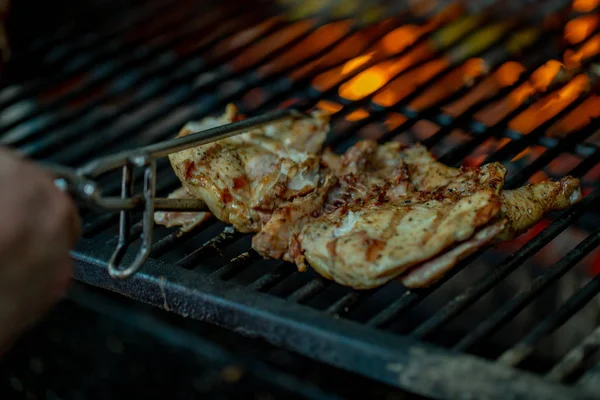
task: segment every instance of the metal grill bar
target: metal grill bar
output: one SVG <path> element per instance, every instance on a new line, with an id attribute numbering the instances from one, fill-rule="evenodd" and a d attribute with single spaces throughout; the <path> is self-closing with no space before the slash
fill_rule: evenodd
<path id="1" fill-rule="evenodd" d="M 151 252 L 150 257 L 157 258 L 167 252 L 175 246 L 181 241 L 193 235 L 191 231 L 174 231 L 160 240 L 154 243 Z"/>
<path id="2" fill-rule="evenodd" d="M 356 292 L 352 292 L 345 295 L 330 306 L 328 307 L 326 312 L 333 315 L 337 316 L 343 313 L 348 311 L 350 307 L 361 300 L 362 295 Z"/>
<path id="3" fill-rule="evenodd" d="M 297 290 L 289 296 L 289 300 L 299 303 L 304 303 L 306 302 L 321 292 L 329 285 L 329 281 L 327 281 L 321 278 L 315 278 Z"/>
<path id="4" fill-rule="evenodd" d="M 250 289 L 258 291 L 266 291 L 270 289 L 282 281 L 293 273 L 297 271 L 294 266 L 286 263 L 282 263 L 276 267 L 275 271 L 266 274 L 259 278 L 250 285 L 249 286 Z"/>
<path id="5" fill-rule="evenodd" d="M 469 334 L 459 341 L 453 348 L 459 351 L 466 351 L 479 341 L 481 341 L 485 336 L 490 335 L 527 306 L 538 294 L 547 288 L 565 274 L 600 244 L 600 230 L 597 230 L 577 246 L 558 262 L 546 270 L 545 273 L 533 280 L 530 287 L 526 290 L 520 293 L 499 310 L 483 322 Z"/>
<path id="6" fill-rule="evenodd" d="M 546 376 L 546 380 L 557 382 L 563 381 L 576 371 L 589 356 L 597 351 L 600 346 L 600 326 L 594 332 L 587 337 L 584 341 L 569 352 Z"/>
<path id="7" fill-rule="evenodd" d="M 460 271 L 467 266 L 483 253 L 483 251 L 479 251 L 468 257 L 463 260 L 444 276 L 440 281 L 429 288 L 420 290 L 408 290 L 402 294 L 399 298 L 386 307 L 366 322 L 370 326 L 383 328 L 390 324 L 396 318 L 425 299 L 429 295 Z"/>
<path id="8" fill-rule="evenodd" d="M 229 244 L 230 244 L 244 236 L 245 235 L 236 231 L 230 227 L 226 227 L 221 233 L 210 240 L 193 252 L 176 263 L 177 266 L 188 269 L 193 268 L 199 261 L 203 257 L 209 252 L 214 251 Z"/>
<path id="9" fill-rule="evenodd" d="M 114 79 L 120 74 L 133 71 L 133 68 L 138 68 L 148 62 L 154 60 L 150 66 L 144 66 L 141 71 L 136 71 L 136 75 L 124 85 L 120 85 L 117 91 L 109 90 L 96 97 L 91 101 L 75 110 L 53 117 L 51 121 L 45 124 L 44 128 L 48 130 L 58 128 L 64 123 L 91 111 L 111 98 L 115 98 L 138 82 L 160 76 L 174 67 L 173 63 L 177 61 L 170 53 L 169 49 L 177 38 L 168 41 L 164 44 L 147 51 L 134 52 L 133 56 L 124 61 L 120 61 L 119 65 L 111 68 L 110 74 L 103 74 L 92 76 L 91 80 L 75 89 L 61 95 L 50 102 L 39 106 L 31 113 L 27 113 L 20 118 L 3 125 L 0 132 L 6 134 L 0 139 L 1 143 L 19 144 L 32 136 L 34 132 L 25 130 L 13 129 L 29 119 L 38 117 L 66 104 L 71 101 L 93 92 Z M 46 142 L 53 144 L 75 135 L 63 132 L 57 132 L 57 136 L 47 136 Z M 166 81 L 161 87 L 166 87 L 170 83 L 184 82 L 190 75 L 179 77 L 173 82 Z M 208 19 L 205 24 L 197 24 L 196 29 L 200 30 L 209 28 L 212 21 Z M 45 142 L 36 143 L 32 150 L 39 152 L 41 148 L 48 146 Z M 187 57 L 200 54 L 206 47 L 202 46 Z M 142 98 L 147 101 L 157 89 L 145 95 Z M 250 18 L 246 16 L 238 20 L 242 23 Z M 218 37 L 207 43 L 214 44 Z M 225 9 L 220 11 L 225 14 Z"/>
<path id="10" fill-rule="evenodd" d="M 248 267 L 253 263 L 263 258 L 255 251 L 252 249 L 238 256 L 233 259 L 226 265 L 218 269 L 218 270 L 211 274 L 211 278 L 216 279 L 227 280 L 234 276 L 242 270 Z"/>
<path id="11" fill-rule="evenodd" d="M 122 27 L 122 31 L 117 31 L 107 36 L 102 36 L 95 40 L 87 40 L 78 46 L 69 49 L 60 56 L 53 60 L 53 63 L 63 63 L 67 61 L 71 61 L 71 65 L 75 65 L 75 68 L 71 68 L 67 71 L 61 73 L 57 79 L 53 81 L 68 81 L 72 75 L 85 71 L 96 63 L 100 61 L 102 56 L 107 55 L 116 55 L 125 49 L 121 47 L 117 40 L 118 35 L 122 33 L 126 29 L 132 29 L 131 25 Z M 22 100 L 33 95 L 37 92 L 46 90 L 53 84 L 44 79 L 31 81 L 21 88 L 11 96 L 2 96 L 4 101 L 0 102 L 0 107 L 4 107 Z M 75 64 L 72 62 L 78 52 L 84 51 L 91 48 L 95 52 L 100 51 L 98 55 L 90 57 L 86 62 Z M 154 20 L 155 16 L 150 11 L 148 16 L 149 20 Z M 143 45 L 145 37 L 143 37 L 138 40 L 139 45 Z M 135 20 L 128 20 L 129 23 L 136 24 Z M 143 19 L 138 23 L 143 23 L 148 21 Z M 184 13 L 184 17 L 189 15 L 189 13 Z M 102 53 L 104 50 L 107 54 Z"/>
<path id="12" fill-rule="evenodd" d="M 543 247 L 565 229 L 579 216 L 587 209 L 596 203 L 600 198 L 600 190 L 596 190 L 588 196 L 580 203 L 565 212 L 547 228 L 526 244 L 518 251 L 510 256 L 479 283 L 466 289 L 461 295 L 451 301 L 437 313 L 414 330 L 410 335 L 416 338 L 425 338 L 446 324 L 472 304 L 517 268 L 525 261 Z"/>
<path id="13" fill-rule="evenodd" d="M 541 322 L 524 338 L 512 348 L 506 351 L 499 357 L 498 362 L 509 365 L 515 366 L 532 354 L 540 340 L 551 333 L 575 315 L 575 313 L 581 309 L 600 293 L 600 275 L 597 275 L 584 287 L 573 295 L 555 312 Z"/>
<path id="14" fill-rule="evenodd" d="M 279 101 L 297 97 L 296 106 L 313 107 L 319 100 L 330 99 L 343 106 L 331 120 L 335 124 L 364 106 L 369 117 L 345 125 L 330 142 L 342 147 L 356 138 L 354 133 L 392 112 L 403 114 L 407 121 L 380 136 L 380 141 L 390 140 L 421 121 L 431 121 L 439 126 L 439 131 L 424 141 L 429 147 L 439 143 L 455 129 L 462 129 L 471 139 L 448 152 L 440 160 L 455 165 L 490 138 L 508 137 L 512 142 L 486 159 L 503 161 L 531 146 L 543 146 L 546 151 L 506 180 L 506 188 L 518 186 L 564 153 L 572 153 L 583 159 L 570 173 L 580 178 L 598 164 L 599 147 L 594 143 L 582 143 L 598 130 L 598 119 L 563 138 L 549 138 L 544 132 L 597 92 L 596 78 L 598 57 L 588 59 L 576 70 L 589 76 L 593 85 L 548 120 L 525 135 L 509 129 L 510 121 L 537 101 L 565 86 L 568 76 L 557 77 L 545 93 L 533 93 L 502 121 L 489 127 L 474 119 L 472 115 L 509 95 L 516 88 L 531 79 L 531 73 L 549 59 L 561 59 L 563 50 L 581 47 L 555 46 L 543 37 L 522 49 L 536 49 L 526 55 L 501 53 L 501 46 L 513 33 L 508 30 L 485 46 L 446 65 L 389 108 L 373 101 L 384 90 L 385 86 L 354 102 L 339 96 L 341 86 L 384 59 L 400 58 L 437 35 L 461 15 L 452 16 L 399 53 L 375 58 L 350 72 L 321 93 L 310 87 L 311 80 L 364 53 L 401 23 L 422 23 L 405 15 L 375 30 L 358 54 L 348 53 L 332 61 L 326 54 L 343 46 L 359 29 L 351 29 L 315 52 L 308 52 L 292 66 L 279 52 L 270 51 L 265 57 L 253 57 L 239 68 L 227 61 L 254 48 L 251 40 L 240 42 L 239 26 L 250 27 L 247 34 L 257 27 L 252 12 L 222 22 L 220 18 L 193 27 L 191 17 L 179 16 L 190 23 L 188 27 L 172 27 L 162 32 L 150 26 L 137 31 L 129 44 L 113 41 L 114 47 L 71 46 L 65 54 L 81 51 L 108 63 L 124 49 L 150 45 L 150 52 L 128 60 L 99 79 L 85 81 L 85 85 L 117 84 L 119 71 L 134 74 L 136 78 L 114 90 L 98 94 L 66 113 L 66 100 L 94 92 L 90 85 L 59 95 L 15 122 L 0 125 L 6 132 L 2 139 L 11 138 L 28 154 L 74 165 L 99 152 L 111 152 L 116 148 L 144 145 L 170 136 L 186 122 L 219 111 L 225 103 L 249 94 L 251 89 L 260 88 L 266 95 L 256 103 L 248 102 L 245 109 L 250 113 L 280 106 Z M 341 294 L 326 291 L 334 284 L 317 277 L 305 283 L 292 265 L 283 262 L 240 290 L 234 277 L 254 266 L 260 257 L 251 249 L 232 259 L 209 276 L 204 272 L 215 270 L 202 262 L 245 236 L 228 228 L 171 266 L 153 259 L 132 281 L 114 282 L 102 276 L 105 266 L 96 235 L 106 229 L 114 229 L 117 214 L 85 215 L 85 250 L 77 256 L 86 263 L 85 280 L 158 305 L 174 294 L 183 300 L 174 303 L 175 311 L 267 336 L 270 341 L 281 340 L 282 331 L 308 334 L 285 339 L 288 346 L 311 355 L 325 342 L 328 347 L 316 355 L 329 361 L 331 349 L 341 347 L 335 354 L 355 354 L 357 358 L 341 363 L 397 385 L 406 365 L 412 367 L 424 357 L 404 359 L 404 348 L 393 346 L 403 354 L 373 368 L 362 365 L 375 351 L 387 360 L 389 347 L 372 342 L 375 336 L 394 342 L 400 336 L 372 328 L 386 328 L 432 294 L 485 252 L 485 248 L 461 262 L 434 287 L 424 290 L 405 291 L 383 304 L 379 302 L 385 291 L 346 291 Z M 561 214 L 556 221 L 496 267 L 494 272 L 459 295 L 411 332 L 414 338 L 425 338 L 443 328 L 579 218 L 584 212 L 593 213 L 600 195 L 596 187 L 579 205 Z M 411 109 L 411 103 L 475 56 L 485 59 L 490 70 L 475 77 L 474 86 L 484 81 L 506 61 L 518 61 L 527 70 L 512 84 L 497 87 L 455 118 L 442 112 L 443 107 L 461 99 L 472 90 L 467 84 L 418 110 Z M 573 252 L 532 282 L 531 286 L 485 320 L 469 335 L 457 338 L 458 348 L 464 350 L 502 327 L 583 256 Z M 568 301 L 523 340 L 533 348 L 540 339 L 565 321 L 566 311 L 588 301 L 595 289 L 592 283 Z M 466 30 L 451 44 L 432 49 L 431 54 L 392 76 L 398 79 L 463 46 L 474 33 L 487 29 L 493 22 L 488 18 Z M 188 233 L 169 232 L 150 249 L 153 258 L 179 259 L 177 245 L 202 233 L 204 227 Z M 188 52 L 147 66 L 143 63 L 169 51 L 170 46 L 197 39 L 196 34 L 211 26 L 218 26 L 221 33 Z M 426 394 L 439 378 L 428 374 L 433 366 L 450 364 L 438 360 L 418 368 L 421 392 Z M 288 50 L 320 31 L 315 25 L 271 47 Z M 171 190 L 178 182 L 166 164 L 158 164 L 160 190 Z M 31 115 L 42 116 L 57 110 L 58 119 L 42 127 L 27 127 Z M 139 114 L 157 96 L 163 96 L 154 109 L 127 125 L 120 118 L 126 113 Z M 282 33 L 289 24 L 276 22 L 261 29 L 264 40 Z M 51 68 L 65 66 L 63 78 L 69 79 L 75 65 L 62 56 L 47 64 Z M 123 95 L 132 95 L 103 115 L 94 111 Z M 143 224 L 138 222 L 127 229 L 130 242 L 139 240 Z M 337 345 L 325 336 L 343 326 L 343 334 Z M 593 249 L 598 235 L 597 231 L 578 246 Z M 97 135 L 81 147 L 77 137 L 82 132 Z M 116 192 L 115 179 L 105 176 L 107 193 Z M 155 123 L 162 124 L 143 137 L 135 134 Z M 400 358 L 404 366 L 395 371 L 382 366 L 393 365 Z M 199 75 L 198 87 L 191 89 L 185 85 Z M 331 316 L 343 316 L 358 322 L 335 320 Z M 365 334 L 354 348 L 357 330 Z M 258 326 L 266 319 L 276 328 Z M 332 294 L 336 295 L 327 305 L 320 304 Z M 40 86 L 31 88 L 31 98 L 40 90 Z M 560 35 L 559 26 L 546 33 Z M 166 117 L 171 110 L 184 112 Z M 217 90 L 215 96 L 203 92 Z M 42 138 L 36 137 L 49 127 Z"/>
<path id="15" fill-rule="evenodd" d="M 596 130 L 600 129 L 600 119 L 593 119 L 588 125 L 576 132 L 569 134 L 569 141 L 565 142 L 563 146 L 556 146 L 547 150 L 538 158 L 533 162 L 520 170 L 509 179 L 505 183 L 504 187 L 508 189 L 514 188 L 524 184 L 532 175 L 560 155 L 561 152 L 572 151 L 575 145 L 582 142 L 589 137 L 594 134 Z M 592 155 L 591 161 L 587 158 L 571 172 L 573 176 L 580 177 L 597 163 Z M 585 160 L 588 160 L 587 164 Z"/>
<path id="16" fill-rule="evenodd" d="M 162 118 L 170 109 L 181 106 L 188 101 L 193 101 L 195 97 L 204 95 L 205 91 L 215 86 L 219 80 L 218 78 L 213 81 L 208 81 L 203 85 L 199 85 L 195 87 L 190 91 L 182 94 L 153 111 L 146 116 L 130 124 L 125 128 L 115 130 L 110 132 L 106 132 L 102 137 L 95 140 L 89 140 L 84 145 L 72 150 L 68 157 L 53 157 L 52 160 L 58 163 L 71 165 L 75 162 L 81 161 L 86 155 L 92 152 L 99 147 L 101 143 L 104 145 L 112 143 L 120 138 L 131 136 L 147 127 L 152 123 Z M 241 93 L 241 89 L 237 89 L 235 92 L 222 96 L 217 100 L 208 99 L 199 105 L 185 120 L 201 118 L 213 110 L 223 107 L 226 103 Z M 178 120 L 169 125 L 165 132 L 174 132 L 184 123 L 183 120 Z M 264 59 L 269 60 L 277 56 L 275 52 Z M 311 32 L 307 32 L 294 40 L 299 40 Z M 112 119 L 102 121 L 106 123 L 112 122 Z M 146 140 L 155 140 L 158 138 L 149 138 Z"/>
<path id="17" fill-rule="evenodd" d="M 129 7 L 125 6 L 120 8 L 118 14 L 100 15 L 100 24 L 110 23 L 104 33 L 96 32 L 80 32 L 82 28 L 87 30 L 88 26 L 81 27 L 69 26 L 63 26 L 58 30 L 47 35 L 41 35 L 24 51 L 17 54 L 11 61 L 12 65 L 21 65 L 29 60 L 48 55 L 46 59 L 51 63 L 64 58 L 88 47 L 95 45 L 102 41 L 113 39 L 120 33 L 143 21 L 147 18 L 153 18 L 154 14 L 169 6 L 167 2 L 155 1 L 148 1 L 143 9 L 135 6 Z M 20 85 L 18 90 L 13 90 L 15 82 L 11 81 L 11 86 L 3 87 L 0 91 L 0 109 L 17 101 L 16 95 L 22 95 L 23 91 L 28 91 L 40 81 L 34 78 L 33 80 L 27 80 Z M 89 12 L 94 14 L 94 19 L 99 17 L 96 9 L 90 9 Z M 81 20 L 85 21 L 89 20 L 88 15 L 83 15 Z M 47 63 L 43 63 L 40 67 L 46 67 Z"/>

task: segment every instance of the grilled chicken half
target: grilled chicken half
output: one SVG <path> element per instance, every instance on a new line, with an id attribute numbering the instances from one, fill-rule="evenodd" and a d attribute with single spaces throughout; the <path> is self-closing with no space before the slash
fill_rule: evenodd
<path id="1" fill-rule="evenodd" d="M 205 201 L 210 211 L 219 219 L 234 226 L 239 232 L 256 232 L 269 220 L 273 211 L 282 204 L 296 197 L 310 193 L 316 188 L 320 178 L 320 154 L 322 145 L 329 128 L 327 115 L 315 111 L 313 118 L 291 119 L 271 124 L 225 139 L 170 155 L 170 161 L 186 192 Z M 185 136 L 193 132 L 232 122 L 239 119 L 236 108 L 230 104 L 223 116 L 187 125 L 177 136 Z"/>
<path id="2" fill-rule="evenodd" d="M 452 168 L 440 163 L 421 145 L 409 147 L 396 143 L 378 144 L 371 141 L 360 141 L 341 156 L 321 149 L 328 129 L 328 117 L 316 112 L 311 118 L 279 122 L 230 138 L 171 155 L 171 163 L 185 190 L 179 193 L 203 199 L 213 214 L 243 232 L 257 232 L 252 241 L 253 248 L 263 256 L 294 262 L 301 271 L 309 265 L 325 277 L 358 289 L 377 287 L 397 277 L 408 287 L 426 287 L 438 280 L 460 260 L 486 245 L 515 237 L 529 228 L 549 212 L 563 209 L 579 201 L 581 197 L 579 181 L 571 176 L 556 182 L 547 181 L 513 190 L 503 190 L 506 169 L 497 162 L 474 168 Z M 182 130 L 180 137 L 202 128 L 235 121 L 238 113 L 231 105 L 221 118 L 207 120 Z"/>

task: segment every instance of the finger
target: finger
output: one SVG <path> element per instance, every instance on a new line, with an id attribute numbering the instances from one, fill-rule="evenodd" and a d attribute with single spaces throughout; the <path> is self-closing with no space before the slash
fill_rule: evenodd
<path id="1" fill-rule="evenodd" d="M 54 273 L 47 296 L 46 302 L 46 306 L 49 307 L 55 303 L 63 297 L 67 291 L 70 282 L 72 277 L 73 269 L 73 261 L 67 256 L 63 261 L 59 263 Z"/>
<path id="2" fill-rule="evenodd" d="M 68 244 L 69 248 L 74 247 L 77 243 L 79 239 L 81 232 L 81 220 L 76 207 L 74 203 L 70 197 L 64 193 L 60 193 L 63 197 L 63 201 L 66 202 L 66 207 L 68 208 L 67 213 L 66 221 L 65 222 L 67 231 L 68 239 Z"/>

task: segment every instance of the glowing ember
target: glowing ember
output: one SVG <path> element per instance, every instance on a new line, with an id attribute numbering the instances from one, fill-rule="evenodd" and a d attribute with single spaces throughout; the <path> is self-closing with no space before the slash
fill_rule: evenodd
<path id="1" fill-rule="evenodd" d="M 600 1 L 598 0 L 574 0 L 573 3 L 572 7 L 574 11 L 582 12 L 583 13 L 592 11 L 600 5 Z"/>
<path id="2" fill-rule="evenodd" d="M 564 30 L 564 36 L 567 41 L 572 44 L 576 44 L 581 42 L 588 38 L 598 25 L 599 20 L 600 16 L 597 14 L 593 14 L 591 15 L 586 15 L 572 20 L 567 23 Z"/>
<path id="3" fill-rule="evenodd" d="M 424 29 L 415 25 L 406 25 L 392 31 L 383 38 L 381 42 L 381 46 L 384 50 L 384 51 L 390 55 L 398 54 L 406 48 L 411 45 L 424 33 Z"/>
<path id="4" fill-rule="evenodd" d="M 352 112 L 344 118 L 348 121 L 356 121 L 361 120 L 369 116 L 369 113 L 364 109 L 360 108 Z"/>
<path id="5" fill-rule="evenodd" d="M 457 116 L 463 113 L 470 107 L 482 100 L 491 96 L 498 92 L 501 88 L 512 84 L 517 81 L 520 75 L 526 70 L 524 66 L 516 62 L 508 62 L 504 64 L 490 76 L 485 79 L 477 85 L 464 96 L 443 108 L 446 113 L 453 116 Z"/>
<path id="6" fill-rule="evenodd" d="M 387 61 L 382 62 L 362 72 L 347 82 L 341 85 L 339 91 L 340 96 L 350 100 L 358 100 L 374 92 L 382 87 L 394 76 L 409 67 L 424 59 L 431 54 L 431 50 L 427 45 L 417 47 L 401 57 Z"/>
<path id="7" fill-rule="evenodd" d="M 341 74 L 346 75 L 362 66 L 372 58 L 375 52 L 371 52 L 371 53 L 359 56 L 345 63 L 342 68 L 341 73 Z"/>
<path id="8" fill-rule="evenodd" d="M 588 88 L 588 78 L 584 75 L 578 75 L 561 89 L 556 92 L 549 95 L 534 104 L 509 122 L 509 127 L 521 133 L 526 134 L 530 132 L 538 126 L 558 113 L 577 98 L 582 92 Z"/>
<path id="9" fill-rule="evenodd" d="M 305 64 L 299 68 L 294 70 L 290 75 L 291 80 L 298 80 L 306 77 L 318 69 L 332 67 L 340 63 L 358 56 L 362 54 L 367 47 L 370 40 L 380 36 L 396 24 L 393 19 L 387 19 L 375 24 L 374 24 L 351 35 L 321 57 Z M 313 83 L 317 87 L 329 87 L 338 82 L 342 73 L 343 66 L 338 66 L 317 76 Z"/>
<path id="10" fill-rule="evenodd" d="M 344 107 L 338 103 L 332 101 L 326 100 L 320 100 L 315 107 L 326 112 L 330 114 L 334 114 L 340 111 L 340 110 Z"/>
<path id="11" fill-rule="evenodd" d="M 552 82 L 561 70 L 562 70 L 563 66 L 561 63 L 555 60 L 550 60 L 543 66 L 534 71 L 531 76 L 530 81 L 535 89 L 542 92 L 547 90 L 547 88 Z"/>
<path id="12" fill-rule="evenodd" d="M 315 25 L 315 21 L 307 19 L 290 25 L 278 31 L 276 35 L 270 35 L 265 40 L 259 41 L 238 54 L 238 56 L 232 60 L 230 64 L 233 69 L 237 71 L 243 70 L 254 65 L 263 59 L 269 54 L 282 48 L 286 44 L 305 33 Z"/>
<path id="13" fill-rule="evenodd" d="M 322 50 L 336 41 L 342 38 L 349 30 L 352 22 L 348 20 L 344 20 L 325 25 L 317 29 L 290 49 L 272 61 L 264 65 L 258 69 L 258 75 L 265 76 L 277 72 L 299 63 L 314 54 Z"/>
<path id="14" fill-rule="evenodd" d="M 436 74 L 448 67 L 448 61 L 445 59 L 438 59 L 428 62 L 419 68 L 402 75 L 395 79 L 373 98 L 374 102 L 387 107 L 392 106 L 415 90 L 418 86 L 426 82 Z"/>
<path id="15" fill-rule="evenodd" d="M 587 99 L 578 107 L 554 125 L 547 131 L 547 136 L 554 137 L 564 136 L 570 133 L 578 130 L 589 124 L 592 118 L 596 118 L 600 117 L 600 96 L 593 95 Z"/>
<path id="16" fill-rule="evenodd" d="M 531 148 L 529 147 L 528 147 L 522 151 L 510 160 L 512 161 L 510 162 L 515 162 L 521 159 L 531 152 Z"/>
<path id="17" fill-rule="evenodd" d="M 358 100 L 372 93 L 383 86 L 391 77 L 390 71 L 392 71 L 393 67 L 390 62 L 383 62 L 364 71 L 348 82 L 341 86 L 339 92 L 340 96 L 350 100 Z"/>
<path id="18" fill-rule="evenodd" d="M 522 73 L 526 71 L 526 68 L 520 63 L 510 61 L 512 62 L 507 62 L 500 66 L 493 76 L 501 86 L 509 86 L 513 84 L 518 80 Z"/>
<path id="19" fill-rule="evenodd" d="M 466 158 L 463 165 L 473 167 L 481 165 L 489 155 L 495 152 L 510 142 L 510 138 L 502 138 L 498 139 L 494 138 L 490 138 L 485 141 L 479 146 L 468 156 Z"/>
<path id="20" fill-rule="evenodd" d="M 463 87 L 472 85 L 475 78 L 485 73 L 487 69 L 484 59 L 479 58 L 472 58 L 459 67 L 442 77 L 439 82 L 432 87 L 428 89 L 421 95 L 409 104 L 409 108 L 418 111 L 434 104 L 454 93 Z"/>
<path id="21" fill-rule="evenodd" d="M 506 98 L 495 103 L 487 107 L 475 115 L 476 119 L 481 121 L 489 126 L 495 124 L 523 103 L 524 101 L 537 92 L 544 92 L 553 81 L 562 69 L 562 64 L 556 60 L 551 60 L 533 72 L 529 81 L 522 84 L 513 90 Z M 509 65 L 503 69 L 499 69 L 500 75 L 495 74 L 496 83 L 502 84 L 501 79 L 507 79 L 508 82 L 517 80 L 520 73 L 522 73 L 523 67 L 516 63 Z M 493 86 L 489 82 L 487 86 Z M 479 97 L 485 97 L 483 94 Z M 464 104 L 462 110 L 464 111 Z"/>
<path id="22" fill-rule="evenodd" d="M 397 128 L 405 123 L 408 119 L 407 117 L 401 114 L 397 113 L 390 113 L 387 117 L 385 124 L 387 130 L 391 131 Z"/>
<path id="23" fill-rule="evenodd" d="M 577 51 L 569 50 L 565 51 L 564 58 L 565 65 L 569 68 L 575 68 L 581 65 L 582 62 L 591 57 L 600 53 L 600 34 L 597 34 L 585 42 Z"/>

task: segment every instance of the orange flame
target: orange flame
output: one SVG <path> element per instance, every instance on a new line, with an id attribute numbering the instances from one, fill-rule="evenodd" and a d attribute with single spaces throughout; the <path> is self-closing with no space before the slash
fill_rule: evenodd
<path id="1" fill-rule="evenodd" d="M 374 102 L 383 106 L 390 107 L 411 93 L 419 85 L 427 81 L 433 76 L 441 71 L 448 66 L 448 61 L 443 58 L 428 62 L 419 68 L 402 75 L 391 82 L 378 94 L 373 99 Z"/>
<path id="2" fill-rule="evenodd" d="M 343 107 L 343 106 L 338 103 L 332 101 L 326 100 L 320 100 L 315 107 L 330 114 L 334 114 L 340 111 Z"/>
<path id="3" fill-rule="evenodd" d="M 596 118 L 600 117 L 600 97 L 595 95 L 585 100 L 582 104 L 554 125 L 547 131 L 547 135 L 551 137 L 558 137 L 567 135 L 570 133 L 582 128 L 590 123 L 592 118 Z"/>
<path id="4" fill-rule="evenodd" d="M 509 122 L 509 127 L 521 133 L 526 134 L 530 132 L 538 126 L 554 116 L 572 102 L 583 92 L 589 87 L 589 81 L 586 75 L 578 75 L 561 89 L 556 92 L 549 95 L 534 104 Z"/>
<path id="5" fill-rule="evenodd" d="M 342 20 L 321 26 L 312 33 L 302 40 L 296 45 L 284 52 L 281 56 L 276 58 L 272 61 L 264 65 L 258 69 L 258 74 L 262 76 L 266 76 L 302 62 L 310 56 L 322 50 L 347 34 L 352 22 L 349 20 Z"/>
<path id="6" fill-rule="evenodd" d="M 360 108 L 352 112 L 344 118 L 348 121 L 356 121 L 361 120 L 369 116 L 369 113 L 364 109 Z"/>
<path id="7" fill-rule="evenodd" d="M 488 97 L 492 96 L 496 93 L 503 87 L 511 85 L 515 83 L 526 68 L 519 63 L 510 61 L 503 64 L 490 76 L 485 79 L 477 85 L 464 96 L 452 103 L 444 107 L 444 111 L 453 116 L 457 116 L 463 113 L 470 107 Z"/>
<path id="8" fill-rule="evenodd" d="M 589 37 L 590 34 L 595 30 L 598 25 L 599 20 L 600 16 L 597 14 L 590 15 L 586 15 L 572 20 L 567 23 L 564 30 L 564 36 L 567 41 L 572 44 L 580 43 Z"/>
<path id="9" fill-rule="evenodd" d="M 415 25 L 405 25 L 398 28 L 389 33 L 381 40 L 380 45 L 385 52 L 390 55 L 398 54 L 412 44 L 424 33 L 424 29 Z"/>
<path id="10" fill-rule="evenodd" d="M 600 1 L 598 0 L 574 0 L 573 3 L 572 7 L 574 11 L 583 12 L 581 13 L 589 12 L 595 9 L 600 5 Z"/>
<path id="11" fill-rule="evenodd" d="M 528 147 L 522 151 L 511 159 L 511 162 L 515 162 L 521 159 L 526 156 L 531 152 L 531 148 L 529 147 Z"/>
<path id="12" fill-rule="evenodd" d="M 555 60 L 550 60 L 541 67 L 534 71 L 530 79 L 533 86 L 536 90 L 541 92 L 546 91 L 548 87 L 562 69 L 563 65 L 559 62 Z"/>
<path id="13" fill-rule="evenodd" d="M 339 92 L 340 96 L 350 100 L 358 100 L 372 93 L 382 87 L 389 80 L 391 76 L 390 72 L 393 68 L 390 62 L 383 62 L 364 71 L 348 82 L 341 86 Z"/>
<path id="14" fill-rule="evenodd" d="M 328 90 L 338 83 L 345 77 L 369 61 L 375 63 L 384 61 L 390 56 L 397 55 L 402 52 L 424 35 L 436 29 L 445 23 L 454 20 L 465 10 L 461 4 L 452 4 L 431 18 L 423 26 L 409 25 L 402 26 L 388 33 L 368 49 L 366 56 L 355 52 L 348 57 L 356 57 L 348 62 L 343 66 L 335 68 L 320 74 L 312 81 L 312 85 L 320 91 Z M 432 54 L 432 48 L 439 46 L 440 40 L 431 40 L 419 45 L 397 60 L 399 65 L 396 72 L 389 74 L 387 80 L 396 73 Z M 441 29 L 437 35 L 447 39 L 443 43 L 453 43 L 465 29 L 480 19 L 473 17 L 467 19 L 457 26 L 449 32 L 447 28 Z M 408 64 L 403 66 L 403 62 Z"/>
<path id="15" fill-rule="evenodd" d="M 341 74 L 344 75 L 348 74 L 353 71 L 357 69 L 369 61 L 373 56 L 375 52 L 371 52 L 371 53 L 359 56 L 352 59 L 346 62 L 342 67 Z"/>
<path id="16" fill-rule="evenodd" d="M 575 68 L 581 65 L 583 61 L 599 53 L 600 53 L 600 34 L 596 34 L 591 38 L 584 43 L 577 51 L 569 50 L 565 51 L 564 58 L 565 65 L 569 68 Z"/>
<path id="17" fill-rule="evenodd" d="M 321 68 L 332 67 L 342 62 L 358 56 L 364 52 L 370 41 L 382 35 L 394 26 L 396 22 L 392 19 L 387 19 L 354 33 L 321 57 L 307 63 L 296 69 L 290 74 L 290 78 L 295 81 L 306 77 L 316 70 Z M 330 85 L 337 83 L 340 79 L 342 67 L 335 67 L 317 76 L 317 79 Z M 320 87 L 317 83 L 315 86 Z"/>
<path id="18" fill-rule="evenodd" d="M 358 100 L 376 91 L 382 87 L 395 75 L 430 55 L 431 51 L 427 45 L 417 47 L 401 57 L 382 62 L 367 69 L 340 86 L 339 93 L 340 96 L 350 100 Z"/>
<path id="19" fill-rule="evenodd" d="M 518 80 L 522 73 L 526 71 L 526 68 L 521 64 L 517 62 L 511 61 L 505 63 L 494 73 L 494 77 L 498 83 L 502 86 L 509 86 L 513 84 Z"/>
<path id="20" fill-rule="evenodd" d="M 488 68 L 484 60 L 480 58 L 471 58 L 462 65 L 444 76 L 438 83 L 426 91 L 410 103 L 409 107 L 414 110 L 418 111 L 430 106 L 454 93 L 463 87 L 472 85 L 475 78 L 485 73 Z"/>
<path id="21" fill-rule="evenodd" d="M 390 113 L 387 117 L 385 124 L 387 130 L 391 131 L 397 128 L 406 122 L 408 119 L 407 117 L 401 114 L 397 113 Z"/>
<path id="22" fill-rule="evenodd" d="M 515 109 L 531 96 L 537 92 L 544 92 L 562 69 L 562 65 L 557 61 L 551 60 L 533 72 L 529 81 L 520 85 L 511 92 L 507 98 L 493 104 L 476 114 L 476 118 L 488 125 L 493 125 L 499 121 Z M 516 72 L 519 68 L 515 66 Z"/>

